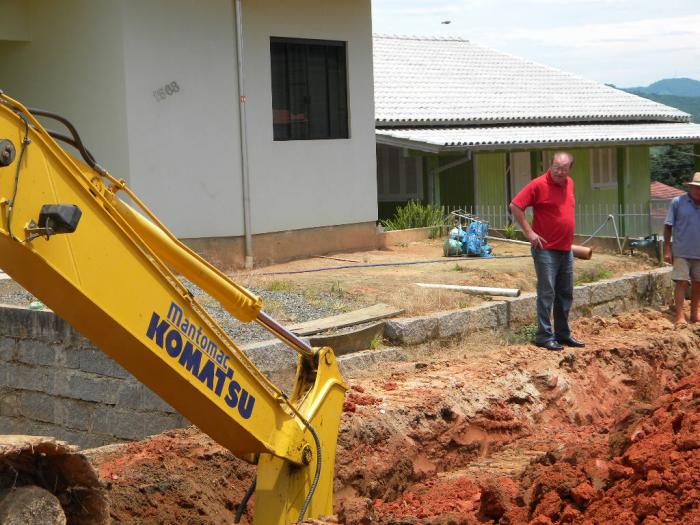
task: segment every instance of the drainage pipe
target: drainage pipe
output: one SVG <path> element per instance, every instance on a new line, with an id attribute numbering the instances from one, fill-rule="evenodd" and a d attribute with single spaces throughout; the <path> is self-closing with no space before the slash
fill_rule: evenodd
<path id="1" fill-rule="evenodd" d="M 457 285 L 437 284 L 413 283 L 422 288 L 441 289 L 451 290 L 476 295 L 502 296 L 507 297 L 519 297 L 521 292 L 520 289 L 498 288 L 489 287 L 471 286 Z"/>
<path id="2" fill-rule="evenodd" d="M 242 190 L 245 248 L 245 269 L 252 269 L 254 262 L 252 244 L 252 237 L 249 170 L 247 146 L 246 94 L 245 96 L 244 71 L 243 30 L 243 10 L 241 0 L 235 0 L 236 35 L 237 41 L 237 69 L 240 119 L 239 117 L 242 178 Z"/>

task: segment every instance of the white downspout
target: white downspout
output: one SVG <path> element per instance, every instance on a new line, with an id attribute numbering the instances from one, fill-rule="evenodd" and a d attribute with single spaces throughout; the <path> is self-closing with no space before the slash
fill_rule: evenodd
<path id="1" fill-rule="evenodd" d="M 254 263 L 252 243 L 249 167 L 248 163 L 246 111 L 246 100 L 244 80 L 243 25 L 242 18 L 243 12 L 241 0 L 235 0 L 236 33 L 237 41 L 237 68 L 240 118 L 239 117 L 240 133 L 241 165 L 242 171 L 242 192 L 244 225 L 245 247 L 245 269 L 252 269 Z"/>

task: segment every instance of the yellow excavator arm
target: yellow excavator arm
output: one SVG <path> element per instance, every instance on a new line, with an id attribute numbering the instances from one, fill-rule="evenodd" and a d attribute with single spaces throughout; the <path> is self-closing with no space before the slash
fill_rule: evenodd
<path id="1" fill-rule="evenodd" d="M 98 165 L 70 123 L 53 114 L 28 109 L 0 92 L 0 267 L 199 428 L 236 455 L 257 463 L 254 524 L 287 525 L 300 519 L 332 514 L 332 493 L 336 440 L 346 387 L 331 348 L 313 349 L 262 312 L 260 298 L 245 290 L 178 241 L 123 183 Z M 180 274 L 204 289 L 235 317 L 244 322 L 257 321 L 299 353 L 296 382 L 289 397 L 267 379 L 204 310 L 176 276 Z M 69 130 L 70 137 L 46 130 L 36 116 L 59 119 Z M 57 144 L 54 138 L 67 142 L 81 153 L 83 160 L 76 159 Z M 126 194 L 142 213 L 119 198 Z"/>

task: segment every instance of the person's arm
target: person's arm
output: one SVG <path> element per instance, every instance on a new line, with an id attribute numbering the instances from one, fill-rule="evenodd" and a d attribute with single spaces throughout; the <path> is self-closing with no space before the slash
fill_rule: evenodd
<path id="1" fill-rule="evenodd" d="M 673 262 L 673 257 L 671 247 L 671 243 L 672 231 L 673 227 L 669 224 L 664 224 L 664 261 L 670 264 L 674 263 Z"/>
<path id="2" fill-rule="evenodd" d="M 533 248 L 543 248 L 547 241 L 538 235 L 531 227 L 525 215 L 524 210 L 512 202 L 509 205 L 511 213 L 530 242 Z"/>
<path id="3" fill-rule="evenodd" d="M 673 264 L 673 258 L 671 244 L 671 240 L 676 217 L 676 211 L 678 200 L 678 196 L 672 200 L 667 213 L 664 226 L 664 261 L 670 264 Z"/>

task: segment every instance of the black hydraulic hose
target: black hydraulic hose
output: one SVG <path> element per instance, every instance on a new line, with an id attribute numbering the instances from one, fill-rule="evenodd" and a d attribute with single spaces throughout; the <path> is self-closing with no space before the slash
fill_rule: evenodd
<path id="1" fill-rule="evenodd" d="M 12 231 L 12 219 L 15 202 L 18 192 L 20 172 L 24 156 L 28 146 L 32 141 L 28 138 L 29 132 L 29 122 L 26 116 L 19 112 L 16 114 L 24 121 L 25 127 L 25 133 L 23 138 L 19 156 L 16 161 L 17 163 L 15 175 L 13 194 L 11 199 L 8 204 L 8 233 L 11 239 L 18 240 L 14 235 Z"/>
<path id="2" fill-rule="evenodd" d="M 234 525 L 239 523 L 246 509 L 248 502 L 252 496 L 256 488 L 256 481 L 255 478 L 248 488 L 243 498 L 239 504 L 234 518 Z"/>
<path id="3" fill-rule="evenodd" d="M 527 255 L 513 255 L 503 256 L 481 257 L 451 257 L 432 260 L 385 263 L 361 264 L 324 267 L 306 270 L 302 270 L 281 272 L 276 272 L 254 273 L 253 275 L 267 276 L 309 273 L 324 271 L 358 268 L 384 267 L 395 266 L 442 263 L 451 262 L 470 262 L 479 260 L 481 261 L 495 259 L 526 258 L 532 257 L 529 254 Z"/>
<path id="4" fill-rule="evenodd" d="M 302 422 L 312 435 L 314 440 L 317 452 L 317 459 L 314 477 L 308 493 L 302 506 L 298 522 L 303 522 L 312 498 L 318 486 L 320 480 L 322 463 L 322 448 L 319 436 L 311 424 L 305 418 L 300 418 Z M 248 502 L 252 496 L 256 488 L 256 480 L 254 480 L 248 488 L 243 498 L 239 504 L 234 519 L 234 523 L 238 525 L 246 509 Z"/>
<path id="5" fill-rule="evenodd" d="M 58 121 L 66 127 L 72 136 L 73 141 L 69 143 L 75 147 L 81 154 L 86 163 L 92 168 L 102 174 L 106 171 L 99 165 L 91 154 L 84 145 L 77 130 L 73 124 L 66 118 L 54 113 L 34 108 L 27 108 L 29 112 L 36 116 L 41 116 Z"/>
<path id="6" fill-rule="evenodd" d="M 75 148 L 80 151 L 80 147 L 78 143 L 72 138 L 58 132 L 48 129 L 47 128 L 47 133 L 53 138 L 60 141 L 65 143 Z M 97 164 L 93 156 L 89 150 L 85 148 L 85 151 L 90 158 L 94 164 Z"/>
<path id="7" fill-rule="evenodd" d="M 320 479 L 322 462 L 322 448 L 319 436 L 311 424 L 304 418 L 301 419 L 303 423 L 312 435 L 317 449 L 317 459 L 315 475 L 312 483 L 304 503 L 302 507 L 298 521 L 299 523 L 303 522 L 312 498 L 317 488 Z"/>

